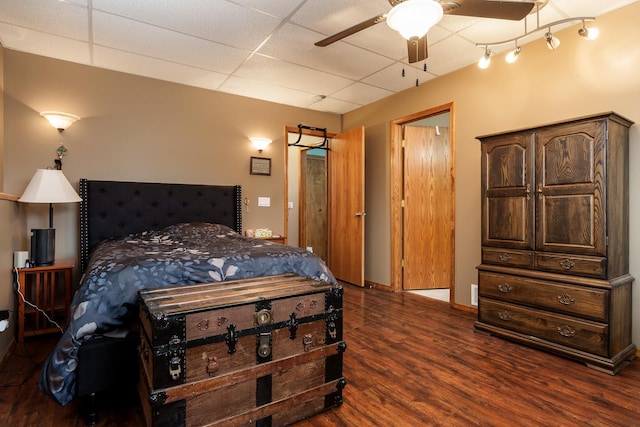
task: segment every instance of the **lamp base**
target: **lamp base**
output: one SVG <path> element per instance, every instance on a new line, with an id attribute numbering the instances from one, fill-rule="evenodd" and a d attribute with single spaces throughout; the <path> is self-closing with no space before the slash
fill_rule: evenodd
<path id="1" fill-rule="evenodd" d="M 36 266 L 47 265 L 53 264 L 55 259 L 55 229 L 51 228 L 46 229 L 32 229 L 31 244 L 31 257 Z"/>

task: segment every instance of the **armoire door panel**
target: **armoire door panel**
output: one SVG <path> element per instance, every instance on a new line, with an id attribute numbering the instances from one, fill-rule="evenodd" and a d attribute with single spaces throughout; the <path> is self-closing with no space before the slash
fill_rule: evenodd
<path id="1" fill-rule="evenodd" d="M 485 220 L 482 224 L 482 246 L 497 246 L 523 250 L 533 249 L 534 237 L 534 190 L 533 186 L 534 166 L 533 134 L 528 132 L 509 135 L 503 138 L 497 138 L 490 143 L 483 144 L 482 151 L 482 206 Z"/>
<path id="2" fill-rule="evenodd" d="M 486 238 L 488 242 L 495 241 L 502 243 L 512 243 L 518 246 L 527 246 L 528 242 L 528 231 L 526 225 L 526 221 L 518 221 L 517 219 L 527 217 L 527 201 L 525 197 L 487 197 L 487 211 L 486 216 L 488 223 L 486 228 L 489 234 Z"/>
<path id="3" fill-rule="evenodd" d="M 560 252 L 594 256 L 604 256 L 606 252 L 606 231 L 604 227 L 605 213 L 603 196 L 606 152 L 603 148 L 605 140 L 603 121 L 590 121 L 581 123 L 574 123 L 541 130 L 536 134 L 536 245 L 535 249 L 539 251 Z"/>

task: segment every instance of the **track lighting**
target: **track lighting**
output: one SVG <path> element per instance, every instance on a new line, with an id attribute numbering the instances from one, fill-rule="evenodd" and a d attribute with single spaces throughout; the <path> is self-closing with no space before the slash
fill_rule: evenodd
<path id="1" fill-rule="evenodd" d="M 517 43 L 516 41 L 515 49 L 509 53 L 506 57 L 506 61 L 509 63 L 514 63 L 518 58 L 518 56 L 521 50 L 521 47 L 517 45 Z"/>
<path id="2" fill-rule="evenodd" d="M 546 32 L 544 37 L 548 48 L 551 50 L 554 50 L 558 48 L 560 44 L 560 40 L 552 34 L 550 29 L 549 27 L 549 31 Z"/>
<path id="3" fill-rule="evenodd" d="M 485 54 L 478 63 L 478 66 L 483 69 L 488 67 L 490 61 L 491 47 L 505 44 L 515 42 L 515 49 L 508 54 L 505 59 L 508 63 L 512 63 L 516 61 L 521 49 L 517 42 L 537 32 L 545 30 L 544 39 L 549 50 L 556 50 L 560 45 L 560 40 L 552 34 L 552 27 L 576 21 L 582 21 L 582 26 L 578 30 L 578 34 L 588 40 L 593 40 L 598 37 L 599 33 L 598 28 L 587 28 L 585 22 L 588 21 L 594 21 L 596 17 L 577 17 L 564 19 L 540 26 L 539 13 L 537 13 L 537 26 L 532 30 L 527 31 L 527 20 L 524 19 L 525 32 L 521 35 L 510 39 L 496 42 L 482 42 L 476 43 L 476 47 L 483 47 L 485 50 Z"/>
<path id="4" fill-rule="evenodd" d="M 485 46 L 485 52 L 483 56 L 480 59 L 478 63 L 478 67 L 482 69 L 487 69 L 490 64 L 492 51 L 491 50 L 488 46 Z"/>
<path id="5" fill-rule="evenodd" d="M 588 40 L 595 40 L 598 36 L 600 31 L 596 28 L 586 28 L 584 19 L 582 22 L 582 27 L 578 30 L 578 34 Z"/>

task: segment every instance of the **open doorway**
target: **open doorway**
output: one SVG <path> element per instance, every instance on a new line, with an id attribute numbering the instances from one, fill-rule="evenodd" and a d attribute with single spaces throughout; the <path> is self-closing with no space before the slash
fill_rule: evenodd
<path id="1" fill-rule="evenodd" d="M 453 104 L 443 106 L 398 119 L 392 122 L 392 261 L 392 289 L 398 291 L 433 290 L 438 289 L 440 294 L 444 292 L 449 302 L 454 302 L 455 249 L 454 245 L 455 205 L 455 172 L 453 118 Z"/>

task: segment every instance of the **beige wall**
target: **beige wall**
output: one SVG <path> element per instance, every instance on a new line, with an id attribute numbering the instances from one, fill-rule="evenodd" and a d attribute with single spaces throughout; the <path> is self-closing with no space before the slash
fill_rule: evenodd
<path id="1" fill-rule="evenodd" d="M 244 228 L 270 227 L 277 233 L 283 233 L 284 211 L 284 125 L 295 126 L 299 123 L 328 128 L 332 132 L 340 130 L 340 116 L 260 101 L 46 58 L 5 49 L 5 100 L 6 114 L 4 192 L 20 195 L 36 169 L 52 166 L 57 146 L 63 141 L 69 151 L 63 162 L 63 172 L 75 187 L 81 177 L 94 179 L 216 184 L 242 184 L 244 196 L 251 199 L 250 213 L 243 212 Z M 77 205 L 55 205 L 54 222 L 58 237 L 56 253 L 59 257 L 76 256 Z M 38 113 L 44 110 L 59 110 L 79 115 L 81 119 L 60 135 Z M 249 157 L 258 155 L 272 158 L 272 176 L 249 175 Z M 47 224 L 47 206 L 27 205 L 29 227 L 41 227 Z M 275 142 L 260 155 L 250 144 L 250 136 L 265 136 Z M 271 197 L 271 207 L 257 207 L 257 196 Z"/>
<path id="2" fill-rule="evenodd" d="M 366 173 L 367 233 L 366 278 L 376 283 L 390 284 L 390 238 L 389 234 L 390 212 L 390 179 L 389 166 L 390 121 L 452 102 L 455 110 L 456 156 L 456 267 L 455 271 L 456 303 L 470 305 L 470 283 L 477 283 L 476 267 L 480 262 L 480 146 L 476 136 L 544 124 L 601 112 L 614 111 L 640 124 L 640 26 L 640 1 L 600 18 L 594 24 L 602 30 L 597 41 L 589 42 L 577 36 L 577 26 L 556 34 L 563 42 L 557 51 L 549 51 L 541 40 L 525 45 L 516 64 L 506 64 L 503 54 L 493 58 L 489 68 L 483 71 L 474 65 L 421 85 L 344 115 L 343 124 L 344 130 L 365 124 L 367 145 Z M 640 279 L 640 125 L 631 128 L 630 169 L 630 241 L 631 275 Z M 634 342 L 640 345 L 640 283 L 636 283 L 633 294 L 634 314 Z"/>
<path id="3" fill-rule="evenodd" d="M 244 196 L 251 198 L 250 213 L 243 212 L 243 228 L 270 227 L 277 233 L 284 233 L 284 127 L 301 123 L 338 132 L 341 128 L 341 116 L 250 99 L 46 58 L 4 49 L 4 188 L 4 193 L 20 195 L 37 168 L 53 167 L 56 149 L 62 141 L 69 150 L 63 161 L 63 171 L 76 190 L 79 178 L 209 184 L 241 184 Z M 0 246 L 0 298 L 0 309 L 13 307 L 10 275 L 13 251 L 28 249 L 28 236 L 31 228 L 42 228 L 48 225 L 48 206 L 0 201 Z M 56 257 L 61 258 L 78 258 L 78 205 L 54 205 L 54 226 L 56 230 Z M 38 113 L 45 110 L 58 110 L 79 115 L 81 119 L 60 135 Z M 252 155 L 272 158 L 272 176 L 249 175 L 249 160 Z M 253 135 L 271 138 L 274 142 L 260 155 L 248 141 Z M 257 207 L 257 196 L 271 197 L 271 208 Z M 9 334 L 0 334 L 0 357 L 6 349 L 2 342 Z"/>

